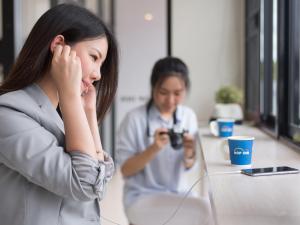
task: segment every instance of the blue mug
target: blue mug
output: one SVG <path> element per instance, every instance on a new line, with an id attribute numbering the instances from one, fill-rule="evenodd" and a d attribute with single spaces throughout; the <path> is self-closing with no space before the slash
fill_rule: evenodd
<path id="1" fill-rule="evenodd" d="M 216 136 L 223 137 L 229 137 L 233 135 L 234 122 L 236 122 L 232 119 L 218 119 L 215 121 L 211 121 L 210 124 L 210 129 L 212 134 Z"/>
<path id="2" fill-rule="evenodd" d="M 232 137 L 228 137 L 228 142 L 230 158 L 231 164 L 235 165 L 244 166 L 248 165 L 247 166 L 251 165 L 252 161 L 252 149 L 253 145 L 254 137 L 246 136 L 230 136 Z"/>

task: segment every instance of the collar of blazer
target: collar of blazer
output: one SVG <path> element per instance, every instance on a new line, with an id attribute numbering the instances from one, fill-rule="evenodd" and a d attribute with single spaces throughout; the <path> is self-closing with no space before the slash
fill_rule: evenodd
<path id="1" fill-rule="evenodd" d="M 56 110 L 52 105 L 49 99 L 40 87 L 36 84 L 33 84 L 27 87 L 16 91 L 10 92 L 1 96 L 0 97 L 0 106 L 7 107 L 17 111 L 22 112 L 36 121 L 56 136 L 60 141 L 64 141 L 64 125 L 62 120 Z"/>

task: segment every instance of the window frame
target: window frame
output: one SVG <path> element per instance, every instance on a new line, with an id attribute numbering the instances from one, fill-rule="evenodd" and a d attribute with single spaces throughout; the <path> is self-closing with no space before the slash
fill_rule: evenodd
<path id="1" fill-rule="evenodd" d="M 300 8 L 300 2 L 294 0 L 290 1 L 289 9 L 290 13 L 289 14 L 289 46 L 289 83 L 288 94 L 289 98 L 288 103 L 289 101 L 288 112 L 288 129 L 287 136 L 292 139 L 293 135 L 296 133 L 300 133 L 299 105 L 299 85 L 300 87 L 299 81 L 300 65 L 299 60 L 300 60 L 299 56 L 300 46 L 300 22 L 298 21 L 300 18 L 299 12 L 296 10 Z M 295 117 L 297 117 L 297 121 L 295 123 Z"/>
<path id="2" fill-rule="evenodd" d="M 260 121 L 261 125 L 268 128 L 274 135 L 278 135 L 277 128 L 276 123 L 277 125 L 276 116 L 272 115 L 273 99 L 273 56 L 272 58 L 273 50 L 273 0 L 265 0 L 260 2 L 260 47 L 259 45 L 260 53 L 260 72 L 259 70 L 260 78 Z M 261 46 L 263 46 L 263 58 L 261 52 Z M 276 106 L 276 115 L 278 115 L 277 108 Z M 262 4 L 264 5 L 262 10 Z M 263 23 L 263 29 L 261 26 Z M 263 40 L 261 39 L 263 34 Z"/>

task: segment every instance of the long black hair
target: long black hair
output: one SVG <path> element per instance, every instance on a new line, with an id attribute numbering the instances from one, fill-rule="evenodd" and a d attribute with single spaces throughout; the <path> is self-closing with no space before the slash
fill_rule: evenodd
<path id="1" fill-rule="evenodd" d="M 101 68 L 101 80 L 95 83 L 97 94 L 97 118 L 101 121 L 112 102 L 116 92 L 118 81 L 118 55 L 117 44 L 112 34 L 102 21 L 95 15 L 86 9 L 76 5 L 70 4 L 60 4 L 50 9 L 41 16 L 34 26 L 29 35 L 12 69 L 0 87 L 0 94 L 2 94 L 23 88 L 39 80 L 50 68 L 52 58 L 52 54 L 50 50 L 50 45 L 55 36 L 60 35 L 64 36 L 66 44 L 71 45 L 84 40 L 101 37 L 106 37 L 108 44 L 108 49 L 107 56 Z"/>
<path id="2" fill-rule="evenodd" d="M 173 57 L 169 56 L 158 60 L 154 65 L 152 71 L 150 80 L 151 82 L 151 97 L 149 101 L 148 100 L 147 108 L 149 109 L 151 105 L 153 102 L 153 93 L 155 88 L 160 86 L 165 80 L 171 76 L 175 76 L 181 79 L 184 83 L 187 90 L 189 90 L 190 87 L 189 72 L 187 65 L 180 59 L 176 57 Z"/>

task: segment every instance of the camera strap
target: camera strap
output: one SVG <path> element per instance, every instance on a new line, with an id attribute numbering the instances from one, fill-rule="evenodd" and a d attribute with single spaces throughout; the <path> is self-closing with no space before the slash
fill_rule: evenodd
<path id="1" fill-rule="evenodd" d="M 146 110 L 146 118 L 147 116 L 146 121 L 147 119 L 146 128 L 146 133 L 147 137 L 150 137 L 151 136 L 150 133 L 149 115 L 150 109 L 152 105 L 152 101 L 150 101 L 147 103 Z M 178 123 L 177 114 L 177 106 L 175 110 L 173 113 L 173 127 Z"/>

